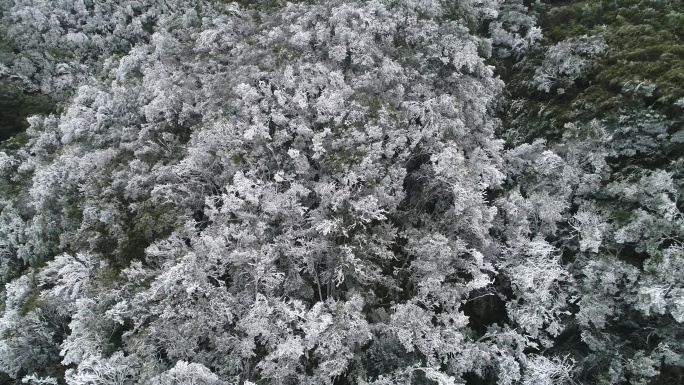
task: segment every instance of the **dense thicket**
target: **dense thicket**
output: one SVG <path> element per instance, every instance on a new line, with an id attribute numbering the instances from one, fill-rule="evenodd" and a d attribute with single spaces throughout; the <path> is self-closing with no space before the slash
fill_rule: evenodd
<path id="1" fill-rule="evenodd" d="M 39 384 L 573 384 L 673 384 L 683 381 L 684 353 L 684 225 L 679 198 L 682 187 L 682 113 L 684 109 L 681 1 L 626 0 L 535 3 L 513 0 L 166 1 L 0 1 L 4 46 L 0 60 L 0 108 L 17 108 L 1 129 L 15 135 L 0 146 L 0 279 L 3 283 L 0 328 L 0 382 Z"/>
<path id="2" fill-rule="evenodd" d="M 564 259 L 578 286 L 575 316 L 554 350 L 570 352 L 579 359 L 577 379 L 590 383 L 680 383 L 682 378 L 680 355 L 683 348 L 681 278 L 682 224 L 680 195 L 682 186 L 682 131 L 684 54 L 680 40 L 682 35 L 681 1 L 577 1 L 536 6 L 534 10 L 545 33 L 540 48 L 523 57 L 497 59 L 508 88 L 500 133 L 511 146 L 544 138 L 555 152 L 567 160 L 571 156 L 579 161 L 583 169 L 596 171 L 593 191 L 576 190 L 567 204 L 567 220 L 562 231 L 552 242 L 564 250 Z M 567 240 L 577 234 L 579 246 Z"/>

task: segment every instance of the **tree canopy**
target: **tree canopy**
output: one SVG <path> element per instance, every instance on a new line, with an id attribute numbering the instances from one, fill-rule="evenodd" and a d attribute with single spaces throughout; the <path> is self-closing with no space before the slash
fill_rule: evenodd
<path id="1" fill-rule="evenodd" d="M 145 1 L 62 0 L 49 2 L 0 0 L 0 109 L 10 111 L 0 132 L 0 382 L 22 384 L 526 384 L 675 384 L 684 379 L 684 221 L 681 204 L 684 91 L 681 86 L 681 1 L 638 0 L 549 2 L 513 0 Z"/>

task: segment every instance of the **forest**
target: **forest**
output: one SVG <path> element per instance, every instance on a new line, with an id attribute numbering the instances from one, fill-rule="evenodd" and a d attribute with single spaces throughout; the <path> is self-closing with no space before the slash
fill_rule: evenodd
<path id="1" fill-rule="evenodd" d="M 684 385 L 684 102 L 684 0 L 0 0 L 0 384 L 61 385 L 579 385 Z"/>

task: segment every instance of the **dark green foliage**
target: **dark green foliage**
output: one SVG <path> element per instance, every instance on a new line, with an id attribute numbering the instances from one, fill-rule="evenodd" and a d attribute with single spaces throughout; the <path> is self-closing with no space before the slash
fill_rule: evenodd
<path id="1" fill-rule="evenodd" d="M 26 119 L 27 117 L 38 114 L 48 114 L 54 111 L 55 107 L 55 103 L 49 96 L 38 93 L 26 93 L 16 82 L 6 79 L 0 79 L 0 141 L 4 141 L 24 131 L 28 126 Z"/>
<path id="2" fill-rule="evenodd" d="M 565 89 L 565 94 L 537 92 L 528 82 L 534 70 L 540 64 L 544 54 L 544 49 L 529 54 L 523 62 L 503 72 L 513 100 L 523 97 L 529 98 L 521 114 L 512 113 L 513 122 L 520 120 L 533 129 L 526 133 L 527 138 L 542 136 L 555 140 L 559 139 L 565 123 L 578 120 L 587 122 L 594 118 L 603 119 L 624 110 L 649 109 L 661 111 L 671 118 L 681 114 L 682 108 L 674 106 L 675 102 L 684 96 L 684 47 L 680 40 L 684 32 L 684 3 L 680 1 L 619 0 L 615 1 L 575 1 L 557 4 L 553 3 L 538 9 L 541 13 L 540 24 L 544 33 L 543 47 L 548 47 L 565 40 L 585 35 L 602 37 L 609 49 L 596 59 L 593 67 L 576 80 L 574 87 Z M 632 93 L 625 92 L 625 85 L 634 82 L 642 87 L 655 86 L 652 92 Z"/>

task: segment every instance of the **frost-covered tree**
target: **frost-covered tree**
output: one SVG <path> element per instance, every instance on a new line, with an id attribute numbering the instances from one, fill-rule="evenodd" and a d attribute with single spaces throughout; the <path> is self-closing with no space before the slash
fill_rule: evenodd
<path id="1" fill-rule="evenodd" d="M 34 289 L 39 300 L 59 308 L 69 330 L 56 345 L 69 383 L 93 381 L 175 381 L 189 371 L 212 381 L 269 381 L 309 383 L 380 381 L 388 376 L 452 382 L 470 372 L 484 377 L 489 370 L 501 378 L 519 378 L 525 354 L 483 360 L 468 350 L 515 352 L 513 339 L 537 338 L 535 328 L 493 329 L 484 341 L 475 340 L 463 307 L 469 299 L 489 290 L 501 256 L 490 230 L 497 211 L 485 198 L 485 191 L 500 189 L 505 178 L 502 142 L 492 136 L 498 123 L 490 114 L 502 85 L 484 61 L 490 41 L 472 34 L 472 26 L 497 14 L 497 3 L 399 2 L 392 1 L 338 2 L 319 4 L 276 4 L 272 7 L 208 4 L 189 12 L 178 12 L 155 3 L 137 12 L 135 7 L 83 8 L 91 18 L 79 19 L 79 11 L 52 15 L 42 38 L 28 39 L 35 51 L 68 42 L 78 62 L 102 64 L 84 69 L 100 77 L 83 82 L 60 116 L 31 120 L 29 143 L 2 166 L 16 181 L 29 181 L 19 203 L 30 218 L 21 228 L 30 265 L 49 259 Z M 18 3 L 5 16 L 17 18 L 16 30 L 27 27 L 43 10 Z M 101 57 L 86 57 L 92 43 L 107 46 Z M 374 366 L 367 364 L 386 355 L 400 358 Z M 134 14 L 126 23 L 117 22 L 120 9 Z M 93 29 L 105 32 L 103 40 L 93 39 Z"/>
<path id="2" fill-rule="evenodd" d="M 556 16 L 539 2 L 466 0 L 209 1 L 106 1 L 2 2 L 0 36 L 13 48 L 0 58 L 0 76 L 30 92 L 40 90 L 60 102 L 54 115 L 29 117 L 27 132 L 0 146 L 0 277 L 3 298 L 0 316 L 0 382 L 45 384 L 429 384 L 494 383 L 499 384 L 646 383 L 676 378 L 683 365 L 680 324 L 684 320 L 682 244 L 680 133 L 676 132 L 681 106 L 660 95 L 662 81 L 634 78 L 605 86 L 606 61 L 615 59 L 616 32 L 606 28 L 563 33 L 536 25 Z M 618 94 L 610 101 L 617 107 L 606 114 L 581 89 L 595 83 Z"/>

